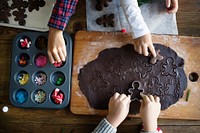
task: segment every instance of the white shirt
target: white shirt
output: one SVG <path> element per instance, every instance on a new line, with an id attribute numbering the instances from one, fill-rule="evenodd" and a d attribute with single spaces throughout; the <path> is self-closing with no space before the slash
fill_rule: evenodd
<path id="1" fill-rule="evenodd" d="M 140 8 L 139 8 L 137 0 L 120 0 L 120 2 L 122 6 L 123 11 L 129 24 L 131 28 L 132 36 L 133 38 L 137 38 L 145 35 L 150 33 L 149 29 L 144 21 L 143 17 L 142 16 Z"/>

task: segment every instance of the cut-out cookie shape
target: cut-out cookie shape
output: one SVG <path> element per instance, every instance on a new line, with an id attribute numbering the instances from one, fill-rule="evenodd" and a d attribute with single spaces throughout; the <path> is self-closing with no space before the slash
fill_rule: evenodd
<path id="1" fill-rule="evenodd" d="M 162 60 L 164 58 L 161 54 L 160 56 L 160 49 L 159 49 L 157 50 L 156 51 L 156 57 L 154 57 L 152 56 L 150 60 L 150 63 L 153 64 L 154 64 L 158 61 Z"/>
<path id="2" fill-rule="evenodd" d="M 8 7 L 8 2 L 7 1 L 9 0 L 1 0 L 0 3 L 0 10 L 6 7 Z"/>
<path id="3" fill-rule="evenodd" d="M 20 25 L 24 26 L 26 23 L 25 19 L 27 16 L 25 13 L 25 9 L 21 9 L 16 11 L 15 12 L 14 10 L 13 15 L 17 17 L 14 18 L 15 21 L 18 21 L 19 25 Z"/>
<path id="4" fill-rule="evenodd" d="M 123 90 L 120 86 L 116 85 L 113 85 L 110 90 L 109 95 L 110 93 L 110 97 L 111 97 L 117 92 L 121 94 L 122 92 L 123 94 Z"/>
<path id="5" fill-rule="evenodd" d="M 145 92 L 144 91 L 144 89 L 141 89 L 140 86 L 141 86 L 139 81 L 134 81 L 132 84 L 132 88 L 129 88 L 128 91 L 131 95 L 131 101 L 139 100 L 143 98 L 141 97 L 140 94 L 141 93 Z"/>
<path id="6" fill-rule="evenodd" d="M 17 8 L 18 10 L 27 8 L 28 6 L 28 2 L 23 0 L 12 0 L 13 3 L 11 5 L 11 9 L 13 9 Z"/>
<path id="7" fill-rule="evenodd" d="M 109 26 L 114 27 L 114 14 L 109 14 L 111 15 L 104 15 L 96 20 L 96 22 L 98 25 L 102 25 L 102 23 L 104 27 L 108 27 Z"/>
<path id="8" fill-rule="evenodd" d="M 9 18 L 11 16 L 10 12 L 10 8 L 8 4 L 7 0 L 1 0 L 0 3 L 0 15 L 1 13 L 0 18 L 0 22 L 6 23 L 10 23 L 9 22 L 8 16 Z"/>
<path id="9" fill-rule="evenodd" d="M 167 95 L 171 95 L 175 97 L 180 97 L 178 93 L 179 89 L 179 84 L 178 79 L 174 78 L 173 78 L 169 81 L 171 82 L 166 84 L 167 88 L 167 90 L 165 90 L 165 92 Z M 172 88 L 177 88 L 173 90 L 174 89 L 169 89 Z"/>
<path id="10" fill-rule="evenodd" d="M 123 68 L 123 58 L 122 57 L 118 55 L 117 57 L 113 58 L 113 59 L 108 65 L 106 69 L 108 73 L 109 72 L 112 73 L 116 75 L 121 75 L 121 72 Z"/>
<path id="11" fill-rule="evenodd" d="M 101 11 L 103 10 L 103 7 L 108 7 L 108 2 L 112 2 L 112 0 L 97 0 L 96 10 Z"/>
<path id="12" fill-rule="evenodd" d="M 105 81 L 105 80 L 99 71 L 95 71 L 94 74 L 93 81 L 92 79 L 91 83 L 93 87 L 92 87 L 95 92 L 99 91 L 104 88 L 108 87 L 109 83 Z"/>
<path id="13" fill-rule="evenodd" d="M 176 68 L 178 67 L 174 64 L 174 59 L 170 57 L 168 59 L 167 57 L 166 64 L 165 62 L 162 66 L 162 70 L 161 74 L 165 76 L 169 76 L 168 75 L 172 76 L 176 76 L 177 74 L 176 70 L 177 72 Z"/>
<path id="14" fill-rule="evenodd" d="M 148 86 L 148 93 L 152 94 L 150 95 L 154 95 L 161 96 L 163 94 L 162 85 L 160 82 L 159 78 L 157 77 L 153 77 L 151 80 L 151 81 Z"/>
<path id="15" fill-rule="evenodd" d="M 28 1 L 29 5 L 28 8 L 29 12 L 31 12 L 35 9 L 37 12 L 39 9 L 39 7 L 44 7 L 45 5 L 45 1 L 43 0 L 30 0 Z"/>
<path id="16" fill-rule="evenodd" d="M 141 76 L 140 77 L 140 78 L 145 79 L 148 74 L 152 71 L 152 66 L 150 65 L 148 65 L 148 63 L 144 61 L 142 61 L 142 62 L 137 59 L 135 60 L 133 60 L 131 64 L 133 67 L 134 69 L 135 67 L 134 71 Z"/>

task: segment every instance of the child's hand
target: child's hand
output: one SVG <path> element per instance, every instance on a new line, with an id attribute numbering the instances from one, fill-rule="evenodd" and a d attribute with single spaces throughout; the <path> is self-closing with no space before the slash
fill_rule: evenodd
<path id="1" fill-rule="evenodd" d="M 142 118 L 144 129 L 144 131 L 157 131 L 157 119 L 160 113 L 161 106 L 160 102 L 160 98 L 156 96 L 148 95 L 149 96 L 142 94 L 141 95 L 143 99 L 144 100 L 140 100 L 141 103 L 140 112 Z"/>
<path id="2" fill-rule="evenodd" d="M 155 58 L 156 54 L 155 49 L 152 42 L 151 34 L 147 34 L 138 38 L 134 39 L 134 47 L 135 51 L 136 51 L 140 54 L 142 54 L 146 56 L 150 55 L 149 54 L 148 49 L 148 47 L 150 51 Z"/>
<path id="3" fill-rule="evenodd" d="M 166 5 L 168 14 L 169 13 L 176 13 L 178 10 L 178 0 L 166 0 Z"/>
<path id="4" fill-rule="evenodd" d="M 107 121 L 114 127 L 117 128 L 123 120 L 127 117 L 129 111 L 130 101 L 131 103 L 130 96 L 130 95 L 127 96 L 124 94 L 115 93 L 113 97 L 112 96 L 109 102 L 109 113 L 107 117 L 106 116 Z"/>
<path id="5" fill-rule="evenodd" d="M 66 49 L 65 42 L 63 36 L 63 31 L 55 28 L 50 28 L 48 38 L 48 51 L 47 51 L 49 59 L 52 64 L 56 62 L 58 62 L 65 61 L 67 53 L 66 54 Z"/>

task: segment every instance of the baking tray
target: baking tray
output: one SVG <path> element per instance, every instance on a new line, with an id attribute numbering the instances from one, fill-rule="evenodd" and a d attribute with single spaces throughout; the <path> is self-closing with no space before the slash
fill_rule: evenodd
<path id="1" fill-rule="evenodd" d="M 28 107 L 33 108 L 56 108 L 58 109 L 66 107 L 68 105 L 70 98 L 71 77 L 72 55 L 72 41 L 70 36 L 66 33 L 63 34 L 66 44 L 67 56 L 66 60 L 61 67 L 56 67 L 49 62 L 47 54 L 47 42 L 48 32 L 24 32 L 17 34 L 13 41 L 12 54 L 11 63 L 10 86 L 10 91 L 9 95 L 11 103 L 15 106 L 24 108 Z M 64 94 L 64 98 L 61 104 L 58 103 L 53 100 L 53 96 L 56 88 L 60 89 L 61 94 Z M 31 43 L 29 48 L 25 47 L 22 47 L 21 42 L 22 39 L 25 40 L 25 37 Z M 45 56 L 46 58 L 46 64 L 44 59 L 38 62 L 38 57 L 42 58 Z M 41 43 L 42 38 L 45 43 Z M 21 95 L 21 99 L 19 98 Z M 45 97 L 44 95 L 45 92 Z"/>
<path id="2" fill-rule="evenodd" d="M 27 16 L 27 18 L 25 18 L 26 22 L 27 23 L 23 26 L 22 26 L 17 23 L 19 22 L 14 20 L 15 16 L 12 13 L 18 9 L 14 9 L 10 11 L 11 15 L 12 16 L 8 17 L 9 21 L 9 23 L 6 23 L 0 22 L 0 26 L 12 27 L 17 28 L 25 29 L 37 31 L 44 31 L 44 32 L 49 30 L 49 27 L 47 25 L 51 15 L 55 1 L 56 0 L 43 0 L 45 1 L 45 5 L 43 7 L 39 7 L 39 9 L 37 12 L 35 9 L 31 12 L 28 11 L 28 8 L 25 8 L 25 13 Z M 10 7 L 12 3 L 12 0 L 9 0 L 8 3 Z M 27 1 L 29 0 L 25 0 L 23 1 Z"/>

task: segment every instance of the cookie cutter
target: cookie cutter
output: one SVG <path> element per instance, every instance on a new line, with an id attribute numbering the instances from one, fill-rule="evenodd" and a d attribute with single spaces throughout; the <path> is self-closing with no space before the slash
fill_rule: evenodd
<path id="1" fill-rule="evenodd" d="M 141 89 L 141 83 L 138 81 L 133 81 L 132 84 L 132 88 L 129 88 L 128 91 L 131 95 L 131 99 L 132 97 L 132 96 L 134 92 L 135 91 L 139 91 L 136 93 L 139 93 L 139 94 L 145 92 L 144 91 L 144 89 Z M 140 97 L 136 97 L 130 100 L 133 101 L 138 100 L 138 101 L 141 99 L 137 99 Z M 137 95 L 139 95 L 137 94 L 135 94 Z"/>

